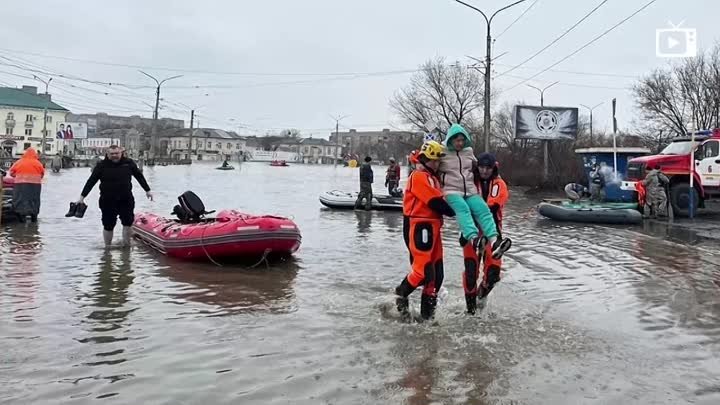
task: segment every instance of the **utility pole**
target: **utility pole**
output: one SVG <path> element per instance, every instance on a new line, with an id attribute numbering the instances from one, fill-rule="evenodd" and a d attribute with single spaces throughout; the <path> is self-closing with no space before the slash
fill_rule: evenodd
<path id="1" fill-rule="evenodd" d="M 160 81 L 154 77 L 143 71 L 138 71 L 155 81 L 157 85 L 156 90 L 156 99 L 153 117 L 152 133 L 151 137 L 150 154 L 154 157 L 156 151 L 157 145 L 156 146 L 157 138 L 157 125 L 161 85 L 165 82 L 174 79 L 182 77 L 184 75 L 179 75 L 166 78 Z"/>
<path id="2" fill-rule="evenodd" d="M 544 181 L 547 182 L 549 177 L 549 140 L 546 139 L 542 140 L 543 146 L 544 167 L 543 176 Z M 556 81 L 556 82 L 550 84 L 541 89 L 531 85 L 527 85 L 530 87 L 539 91 L 540 95 L 541 107 L 545 106 L 544 105 L 544 92 L 549 88 L 560 82 Z"/>
<path id="3" fill-rule="evenodd" d="M 194 118 L 195 114 L 194 113 L 194 108 L 191 112 L 190 131 L 189 135 L 188 154 L 188 158 L 192 164 L 192 150 L 193 132 Z"/>
<path id="4" fill-rule="evenodd" d="M 604 102 L 600 102 L 602 103 L 599 103 L 594 106 L 590 107 L 586 105 L 583 104 L 579 104 L 583 107 L 589 110 L 590 118 L 590 147 L 594 146 L 593 145 L 593 110 L 598 107 L 604 104 Z"/>
<path id="5" fill-rule="evenodd" d="M 489 152 L 490 129 L 491 119 L 490 111 L 491 93 L 491 64 L 492 58 L 491 54 L 492 50 L 491 24 L 494 17 L 500 12 L 521 3 L 527 0 L 520 0 L 499 9 L 488 19 L 484 12 L 477 8 L 460 0 L 454 0 L 457 2 L 480 13 L 484 18 L 486 22 L 486 49 L 484 87 L 484 124 L 485 140 L 484 151 Z"/>
<path id="6" fill-rule="evenodd" d="M 616 98 L 612 98 L 612 106 L 613 128 L 613 142 L 614 164 L 614 172 L 615 180 L 617 180 L 617 147 L 616 140 L 617 130 L 616 107 Z M 692 157 L 692 152 L 691 155 Z"/>
<path id="7" fill-rule="evenodd" d="M 337 116 L 337 117 L 330 116 L 336 123 L 336 129 L 335 134 L 336 138 L 335 143 L 335 152 L 333 157 L 334 167 L 338 166 L 337 165 L 338 145 L 340 144 L 339 131 L 339 122 L 343 119 L 350 117 L 350 115 L 346 115 L 341 117 Z M 351 147 L 352 145 L 352 136 L 351 138 Z M 351 150 L 352 152 L 352 147 Z"/>
<path id="8" fill-rule="evenodd" d="M 43 127 L 41 145 L 41 155 L 44 156 L 45 152 L 47 133 L 47 121 L 48 107 L 50 100 L 49 101 L 50 96 L 48 92 L 49 85 L 52 80 L 52 77 L 45 81 L 39 78 L 38 76 L 34 75 L 35 79 L 45 84 L 45 101 L 43 121 Z"/>

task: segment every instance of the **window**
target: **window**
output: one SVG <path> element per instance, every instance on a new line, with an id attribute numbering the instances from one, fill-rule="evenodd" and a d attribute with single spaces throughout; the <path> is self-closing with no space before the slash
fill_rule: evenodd
<path id="1" fill-rule="evenodd" d="M 10 112 L 8 112 L 7 116 L 7 120 L 14 120 L 14 113 Z"/>
<path id="2" fill-rule="evenodd" d="M 216 146 L 218 150 L 222 149 L 222 145 L 219 141 L 218 143 L 217 141 Z"/>
<path id="3" fill-rule="evenodd" d="M 23 149 L 25 150 L 31 147 L 31 143 L 27 142 L 25 143 L 24 144 Z"/>
<path id="4" fill-rule="evenodd" d="M 52 116 L 48 115 L 46 118 L 46 122 L 48 123 L 52 123 Z"/>
<path id="5" fill-rule="evenodd" d="M 709 141 L 704 144 L 703 149 L 703 154 L 704 158 L 715 158 L 719 156 L 720 154 L 720 143 L 716 141 Z"/>
<path id="6" fill-rule="evenodd" d="M 27 114 L 29 115 L 26 115 L 26 122 L 30 122 L 33 121 L 33 116 L 31 114 Z"/>
<path id="7" fill-rule="evenodd" d="M 6 127 L 6 135 L 13 135 L 13 127 Z"/>
<path id="8" fill-rule="evenodd" d="M 25 135 L 30 136 L 32 135 L 32 129 L 28 128 L 29 129 L 25 129 Z"/>
<path id="9" fill-rule="evenodd" d="M 239 143 L 235 145 L 237 147 L 235 148 L 239 150 L 240 148 L 240 144 Z"/>
<path id="10" fill-rule="evenodd" d="M 232 149 L 232 145 L 231 143 L 227 143 L 227 149 Z"/>
<path id="11" fill-rule="evenodd" d="M 212 144 L 209 140 L 207 143 L 207 148 L 210 149 L 212 148 Z"/>

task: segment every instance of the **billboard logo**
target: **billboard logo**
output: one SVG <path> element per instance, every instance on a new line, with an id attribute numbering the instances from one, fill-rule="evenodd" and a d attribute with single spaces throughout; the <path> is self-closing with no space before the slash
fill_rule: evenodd
<path id="1" fill-rule="evenodd" d="M 675 25 L 669 21 L 670 28 L 656 29 L 656 56 L 668 58 L 684 58 L 697 56 L 697 33 L 695 28 L 681 28 L 682 23 Z"/>
<path id="2" fill-rule="evenodd" d="M 558 125 L 559 119 L 557 114 L 553 111 L 547 110 L 543 110 L 538 113 L 536 117 L 536 124 L 537 128 L 541 133 L 546 134 L 550 134 L 554 133 Z"/>

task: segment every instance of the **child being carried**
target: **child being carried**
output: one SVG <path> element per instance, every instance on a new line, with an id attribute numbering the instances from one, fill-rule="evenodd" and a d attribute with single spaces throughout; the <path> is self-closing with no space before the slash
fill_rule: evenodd
<path id="1" fill-rule="evenodd" d="M 492 245 L 492 256 L 497 259 L 501 257 L 510 247 L 511 243 L 510 239 L 498 239 L 498 232 L 491 212 L 478 191 L 475 180 L 477 169 L 477 160 L 471 146 L 471 138 L 467 131 L 459 124 L 453 124 L 448 131 L 445 145 L 448 151 L 441 159 L 439 171 L 446 200 L 456 213 L 456 219 L 463 237 L 467 240 L 471 241 L 481 256 L 486 242 Z M 480 225 L 483 238 L 481 238 L 476 223 Z"/>

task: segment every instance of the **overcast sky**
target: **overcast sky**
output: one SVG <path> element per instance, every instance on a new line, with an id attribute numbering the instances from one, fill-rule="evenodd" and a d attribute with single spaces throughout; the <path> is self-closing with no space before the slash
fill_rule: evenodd
<path id="1" fill-rule="evenodd" d="M 115 64 L 143 66 L 145 71 L 160 78 L 181 74 L 185 76 L 164 84 L 162 116 L 184 118 L 189 125 L 189 111 L 179 103 L 197 108 L 201 126 L 236 129 L 236 121 L 248 127 L 240 130 L 249 133 L 292 127 L 301 129 L 304 135 L 327 137 L 334 124 L 329 115 L 349 115 L 340 128 L 374 129 L 404 127 L 387 105 L 393 93 L 408 82 L 411 73 L 397 72 L 414 69 L 430 57 L 442 56 L 468 64 L 467 55 L 484 56 L 485 22 L 479 14 L 451 0 L 271 0 L 253 1 L 127 0 L 123 1 L 59 0 L 26 2 L 20 7 L 4 8 L 0 34 L 0 64 L 15 64 L 26 70 L 0 65 L 0 83 L 17 87 L 33 80 L 11 75 L 33 75 L 27 68 L 91 80 L 145 86 L 154 84 L 133 67 L 112 66 L 60 59 L 56 56 Z M 546 92 L 546 105 L 580 106 L 607 102 L 595 111 L 596 128 L 611 128 L 610 99 L 618 97 L 618 119 L 622 128 L 636 118 L 630 91 L 621 89 L 633 83 L 632 75 L 641 75 L 669 61 L 655 56 L 655 29 L 668 27 L 668 21 L 698 30 L 698 46 L 708 48 L 720 37 L 720 2 L 712 0 L 657 0 L 653 5 L 553 70 L 609 74 L 605 76 L 549 71 L 528 83 L 541 87 L 557 80 L 561 83 Z M 495 55 L 508 52 L 497 61 L 495 72 L 500 73 L 538 51 L 603 0 L 540 0 L 495 42 Z M 104 112 L 150 116 L 155 93 L 153 88 L 106 87 L 55 76 L 50 88 L 54 100 L 76 112 Z M 643 6 L 649 0 L 609 0 L 592 16 L 547 51 L 510 74 L 527 78 L 556 62 Z M 494 103 L 539 103 L 538 93 L 524 85 L 507 91 L 522 79 L 504 76 L 493 81 L 493 90 L 502 92 Z M 497 36 L 535 0 L 529 0 L 497 15 L 493 23 L 493 36 Z M 466 0 L 489 13 L 511 1 Z M 369 77 L 335 76 L 331 74 L 379 72 Z M 239 74 L 213 74 L 200 72 L 231 72 Z M 187 70 L 179 72 L 160 68 Z"/>

